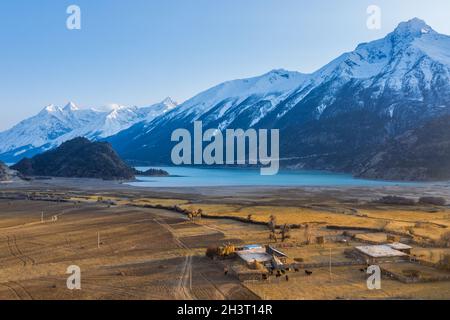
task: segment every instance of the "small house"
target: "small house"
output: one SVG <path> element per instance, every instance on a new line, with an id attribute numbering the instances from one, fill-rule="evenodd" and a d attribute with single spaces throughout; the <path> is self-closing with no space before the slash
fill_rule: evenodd
<path id="1" fill-rule="evenodd" d="M 370 246 L 360 246 L 355 248 L 358 255 L 363 260 L 368 264 L 382 263 L 403 261 L 407 259 L 408 254 L 398 250 L 394 249 L 388 245 L 372 245 Z"/>
<path id="2" fill-rule="evenodd" d="M 236 253 L 244 262 L 249 263 L 256 261 L 264 264 L 269 262 L 272 260 L 272 256 L 266 252 L 266 250 L 263 246 L 257 245 L 247 245 L 236 251 Z"/>
<path id="3" fill-rule="evenodd" d="M 386 244 L 390 247 L 395 250 L 397 250 L 409 255 L 411 254 L 411 251 L 412 247 L 408 245 L 398 242 L 393 242 L 395 243 Z"/>

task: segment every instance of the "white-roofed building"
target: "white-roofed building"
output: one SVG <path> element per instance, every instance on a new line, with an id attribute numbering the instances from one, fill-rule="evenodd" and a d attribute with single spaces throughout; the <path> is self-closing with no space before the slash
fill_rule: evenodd
<path id="1" fill-rule="evenodd" d="M 368 264 L 384 262 L 393 262 L 401 260 L 408 258 L 408 254 L 393 248 L 389 245 L 373 245 L 371 246 L 362 246 L 356 247 L 356 250 L 359 254 Z"/>
<path id="2" fill-rule="evenodd" d="M 272 256 L 266 252 L 266 248 L 258 245 L 251 245 L 247 246 L 244 246 L 243 250 L 236 251 L 237 255 L 243 260 L 248 263 L 254 262 L 255 260 L 258 262 L 263 263 L 263 264 L 271 261 L 272 260 Z"/>
<path id="3" fill-rule="evenodd" d="M 398 242 L 394 242 L 394 243 L 386 244 L 392 248 L 392 249 L 400 251 L 406 254 L 410 254 L 411 252 L 412 247 L 408 245 Z"/>

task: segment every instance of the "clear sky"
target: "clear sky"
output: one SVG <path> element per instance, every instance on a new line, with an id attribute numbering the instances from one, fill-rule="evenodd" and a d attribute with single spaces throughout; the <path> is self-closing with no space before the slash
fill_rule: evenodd
<path id="1" fill-rule="evenodd" d="M 180 102 L 222 81 L 259 75 L 274 69 L 282 68 L 304 72 L 312 72 L 344 52 L 353 50 L 358 43 L 377 39 L 392 31 L 399 22 L 415 17 L 422 18 L 438 32 L 450 34 L 450 0 L 200 0 L 9 0 L 0 2 L 0 130 L 4 130 L 21 120 L 36 113 L 48 104 L 64 105 L 68 101 L 73 101 L 82 107 L 101 106 L 116 103 L 127 105 L 149 105 L 170 96 Z M 366 27 L 367 7 L 373 3 L 382 9 L 381 30 L 370 30 Z M 81 8 L 81 30 L 66 29 L 67 7 L 73 3 Z"/>

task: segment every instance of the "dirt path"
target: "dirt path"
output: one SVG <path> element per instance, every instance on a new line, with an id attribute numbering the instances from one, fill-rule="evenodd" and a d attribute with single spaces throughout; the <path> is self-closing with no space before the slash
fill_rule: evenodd
<path id="1" fill-rule="evenodd" d="M 7 236 L 7 244 L 11 255 L 16 258 L 22 262 L 23 266 L 27 266 L 27 264 L 35 265 L 35 260 L 27 255 L 23 254 L 17 243 L 17 239 L 15 234 L 11 236 Z"/>
<path id="2" fill-rule="evenodd" d="M 191 291 L 192 277 L 192 256 L 189 252 L 190 248 L 183 243 L 177 236 L 174 229 L 168 224 L 163 220 L 159 218 L 155 218 L 154 221 L 167 230 L 171 234 L 173 239 L 178 246 L 186 251 L 185 261 L 183 265 L 182 270 L 175 293 L 176 299 L 181 300 L 195 300 L 195 299 Z"/>
<path id="3" fill-rule="evenodd" d="M 33 300 L 32 296 L 22 285 L 17 282 L 13 281 L 10 281 L 6 283 L 1 283 L 0 285 L 6 287 L 13 293 L 17 300 Z"/>
<path id="4" fill-rule="evenodd" d="M 185 260 L 180 278 L 176 289 L 175 294 L 176 299 L 181 300 L 195 300 L 195 299 L 191 292 L 192 270 L 192 257 L 191 255 L 187 255 Z"/>

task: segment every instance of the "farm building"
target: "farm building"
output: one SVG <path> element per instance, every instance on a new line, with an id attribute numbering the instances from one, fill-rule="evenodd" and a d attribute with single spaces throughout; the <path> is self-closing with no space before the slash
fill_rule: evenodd
<path id="1" fill-rule="evenodd" d="M 281 259 L 282 260 L 287 258 L 288 257 L 285 253 L 280 251 L 281 250 L 275 249 L 275 248 L 271 246 L 267 246 L 267 248 L 266 252 L 271 255 L 275 257 L 277 257 Z"/>
<path id="2" fill-rule="evenodd" d="M 393 242 L 395 243 L 386 244 L 390 247 L 395 250 L 397 250 L 409 255 L 411 252 L 412 247 L 408 245 L 398 242 Z"/>
<path id="3" fill-rule="evenodd" d="M 248 245 L 241 248 L 236 251 L 237 256 L 241 259 L 248 265 L 255 262 L 255 261 L 269 268 L 274 268 L 276 269 L 283 268 L 287 261 L 287 255 L 281 251 L 277 249 L 270 246 L 252 245 Z"/>
<path id="4" fill-rule="evenodd" d="M 247 263 L 251 263 L 255 261 L 265 264 L 271 262 L 272 258 L 272 255 L 268 254 L 265 247 L 258 245 L 247 245 L 249 246 L 245 246 L 240 250 L 236 251 L 237 255 L 244 261 Z"/>
<path id="5" fill-rule="evenodd" d="M 373 245 L 371 246 L 365 246 L 355 247 L 356 251 L 360 258 L 361 258 L 369 264 L 377 263 L 381 263 L 403 261 L 408 258 L 408 254 L 401 251 L 395 249 L 388 245 Z"/>
<path id="6" fill-rule="evenodd" d="M 285 270 L 287 266 L 286 260 L 288 259 L 287 255 L 278 249 L 268 246 L 259 245 L 255 244 L 256 245 L 246 245 L 241 247 L 237 247 L 235 253 L 241 263 L 235 264 L 231 267 L 232 273 L 236 275 L 240 281 L 251 281 L 268 279 L 270 273 L 274 270 Z"/>

